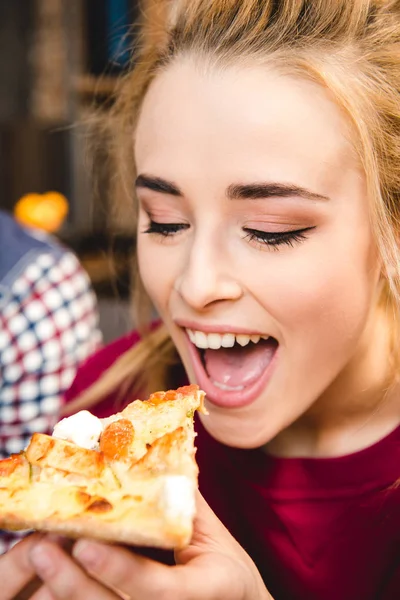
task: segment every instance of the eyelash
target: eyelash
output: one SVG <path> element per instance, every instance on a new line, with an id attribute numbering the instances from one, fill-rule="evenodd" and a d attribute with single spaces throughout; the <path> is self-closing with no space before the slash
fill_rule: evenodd
<path id="1" fill-rule="evenodd" d="M 164 237 L 169 237 L 181 231 L 188 229 L 190 226 L 189 224 L 179 223 L 160 223 L 150 220 L 149 226 L 142 233 L 160 235 Z"/>
<path id="2" fill-rule="evenodd" d="M 306 233 L 315 227 L 309 227 L 302 229 L 293 231 L 281 232 L 268 232 L 252 229 L 244 228 L 245 235 L 244 239 L 268 246 L 277 247 L 281 245 L 286 245 L 292 247 L 297 243 L 299 243 L 306 239 Z M 189 228 L 190 224 L 178 223 L 160 223 L 150 220 L 149 226 L 142 232 L 146 234 L 155 234 L 166 238 Z"/>
<path id="3" fill-rule="evenodd" d="M 315 228 L 313 227 L 308 227 L 298 230 L 283 232 L 269 232 L 245 228 L 246 235 L 244 239 L 265 245 L 275 247 L 275 248 L 281 245 L 286 245 L 292 247 L 297 243 L 299 243 L 305 240 L 307 236 L 305 234 Z"/>

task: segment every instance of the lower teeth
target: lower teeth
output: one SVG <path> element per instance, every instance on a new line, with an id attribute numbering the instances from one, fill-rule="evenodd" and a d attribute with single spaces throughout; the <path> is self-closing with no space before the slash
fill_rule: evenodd
<path id="1" fill-rule="evenodd" d="M 218 382 L 213 380 L 212 382 L 213 384 L 214 385 L 222 390 L 227 391 L 242 391 L 244 388 L 244 386 L 238 386 L 232 387 L 227 385 L 223 383 Z"/>

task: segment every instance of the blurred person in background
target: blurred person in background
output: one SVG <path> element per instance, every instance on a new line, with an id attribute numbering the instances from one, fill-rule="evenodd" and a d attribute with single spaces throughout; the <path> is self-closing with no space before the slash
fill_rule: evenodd
<path id="1" fill-rule="evenodd" d="M 98 348 L 101 338 L 98 325 L 97 303 L 88 276 L 73 253 L 60 245 L 46 232 L 25 227 L 9 214 L 0 210 L 0 458 L 22 451 L 35 431 L 50 433 L 59 416 L 63 395 L 73 379 L 78 365 Z M 0 554 L 4 553 L 19 537 L 0 531 Z M 23 221 L 21 208 L 18 204 L 16 214 Z M 49 231 L 52 227 L 44 227 Z"/>

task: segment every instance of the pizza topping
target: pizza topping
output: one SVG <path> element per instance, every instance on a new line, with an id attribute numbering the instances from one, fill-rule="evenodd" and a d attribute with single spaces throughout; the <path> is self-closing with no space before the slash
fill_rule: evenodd
<path id="1" fill-rule="evenodd" d="M 6 476 L 5 477 L 9 476 L 19 467 L 23 465 L 26 461 L 23 455 L 16 454 L 11 456 L 10 458 L 4 459 L 0 461 L 0 477 Z"/>
<path id="2" fill-rule="evenodd" d="M 163 392 L 159 391 L 161 392 L 156 392 L 150 395 L 150 396 L 148 400 L 149 403 L 157 406 L 158 405 L 164 402 L 171 401 L 175 400 L 177 396 L 176 392 L 172 391 L 167 392 Z"/>
<path id="3" fill-rule="evenodd" d="M 113 422 L 106 427 L 103 432 L 100 439 L 100 451 L 102 451 L 105 457 L 110 460 L 118 460 L 126 458 L 134 438 L 134 428 L 131 422 L 127 419 L 120 419 Z"/>
<path id="4" fill-rule="evenodd" d="M 103 428 L 101 420 L 85 409 L 71 416 L 63 419 L 55 425 L 53 432 L 53 437 L 75 443 L 77 445 L 87 449 L 96 449 Z"/>
<path id="5" fill-rule="evenodd" d="M 78 490 L 76 493 L 76 497 L 79 503 L 81 503 L 85 505 L 88 505 L 92 499 L 92 496 L 88 493 L 82 490 Z"/>
<path id="6" fill-rule="evenodd" d="M 188 517 L 193 518 L 196 512 L 195 501 L 195 487 L 192 479 L 183 475 L 173 475 L 165 477 L 163 492 L 161 497 L 161 501 L 163 505 L 163 509 L 169 519 L 174 520 L 183 517 Z"/>
<path id="7" fill-rule="evenodd" d="M 160 391 L 154 393 L 149 396 L 148 402 L 154 405 L 158 405 L 164 402 L 173 401 L 177 400 L 187 395 L 196 394 L 199 390 L 198 385 L 190 385 L 181 387 L 176 390 Z"/>
<path id="8" fill-rule="evenodd" d="M 105 499 L 103 498 L 96 498 L 86 509 L 86 511 L 88 511 L 96 513 L 103 513 L 108 512 L 113 509 L 113 508 L 112 504 Z"/>

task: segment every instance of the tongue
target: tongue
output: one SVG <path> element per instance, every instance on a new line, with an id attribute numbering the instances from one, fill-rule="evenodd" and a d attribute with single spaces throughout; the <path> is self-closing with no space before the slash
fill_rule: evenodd
<path id="1" fill-rule="evenodd" d="M 251 343 L 244 347 L 235 344 L 234 348 L 221 348 L 218 350 L 207 349 L 204 355 L 205 367 L 209 377 L 215 382 L 231 387 L 243 387 L 249 385 L 258 379 L 271 361 L 276 347 L 272 340 L 266 340 L 255 344 Z"/>

